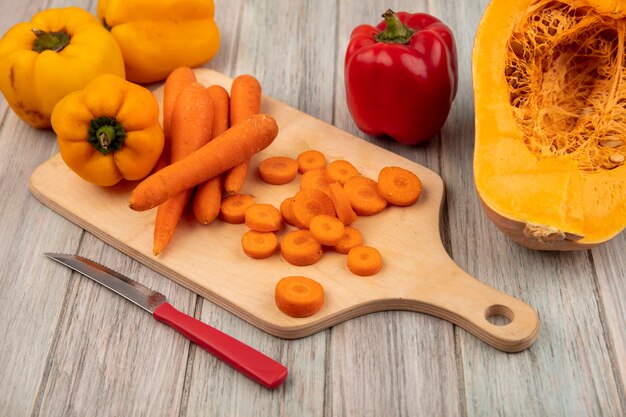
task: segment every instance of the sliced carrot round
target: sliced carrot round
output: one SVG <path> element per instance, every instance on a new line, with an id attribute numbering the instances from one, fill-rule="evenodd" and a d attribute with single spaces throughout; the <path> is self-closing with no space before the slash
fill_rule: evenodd
<path id="1" fill-rule="evenodd" d="M 296 227 L 308 229 L 311 219 L 317 215 L 322 214 L 334 215 L 335 213 L 334 206 L 329 196 L 320 190 L 314 189 L 308 189 L 304 190 L 300 190 L 294 197 L 291 210 Z"/>
<path id="2" fill-rule="evenodd" d="M 324 303 L 324 291 L 322 285 L 312 279 L 301 276 L 291 276 L 280 279 L 275 288 L 275 302 L 279 310 L 290 316 L 299 318 L 311 316 L 320 310 Z"/>
<path id="3" fill-rule="evenodd" d="M 347 263 L 348 269 L 355 274 L 362 276 L 367 276 L 375 274 L 381 270 L 382 266 L 382 257 L 379 251 L 371 246 L 360 245 L 354 247 L 348 252 Z"/>
<path id="4" fill-rule="evenodd" d="M 245 223 L 250 229 L 262 232 L 271 232 L 280 230 L 282 223 L 282 217 L 279 210 L 275 207 L 269 204 L 254 204 L 245 211 Z"/>
<path id="5" fill-rule="evenodd" d="M 311 219 L 309 228 L 313 236 L 320 244 L 328 246 L 333 246 L 341 240 L 345 231 L 345 225 L 336 217 L 324 214 L 315 216 Z"/>
<path id="6" fill-rule="evenodd" d="M 252 196 L 245 194 L 234 194 L 224 199 L 221 204 L 220 211 L 220 216 L 226 223 L 240 224 L 245 222 L 245 211 L 251 206 L 255 204 L 255 201 Z"/>
<path id="7" fill-rule="evenodd" d="M 291 158 L 283 156 L 274 156 L 266 159 L 261 162 L 258 167 L 259 177 L 265 182 L 269 184 L 278 185 L 286 184 L 292 181 L 297 176 L 299 167 L 298 162 Z"/>
<path id="8" fill-rule="evenodd" d="M 285 199 L 284 199 L 280 205 L 279 210 L 283 219 L 285 223 L 296 226 L 295 225 L 293 218 L 292 210 L 291 206 L 293 203 L 293 197 L 289 197 Z"/>
<path id="9" fill-rule="evenodd" d="M 326 164 L 326 159 L 323 153 L 316 150 L 308 150 L 301 153 L 297 156 L 297 160 L 299 167 L 299 172 L 302 173 L 315 169 L 323 169 Z"/>
<path id="10" fill-rule="evenodd" d="M 292 265 L 301 266 L 310 265 L 315 263 L 321 259 L 323 251 L 320 243 L 316 241 L 310 231 L 306 230 L 296 230 L 290 232 L 285 235 L 280 243 L 281 254 L 286 261 Z"/>
<path id="11" fill-rule="evenodd" d="M 324 168 L 310 170 L 302 174 L 300 182 L 300 190 L 311 189 L 316 189 L 328 194 L 330 193 L 329 188 L 329 184 L 326 177 Z"/>
<path id="12" fill-rule="evenodd" d="M 246 255 L 254 259 L 264 259 L 274 254 L 278 247 L 278 239 L 274 232 L 262 232 L 251 230 L 243 234 L 241 239 L 242 249 Z"/>
<path id="13" fill-rule="evenodd" d="M 348 254 L 350 250 L 354 247 L 362 244 L 363 240 L 361 232 L 357 229 L 351 226 L 346 226 L 342 237 L 332 248 L 337 252 L 343 254 Z"/>
<path id="14" fill-rule="evenodd" d="M 338 183 L 331 183 L 329 186 L 329 195 L 333 203 L 337 216 L 342 223 L 346 226 L 351 224 L 357 220 L 357 215 L 354 211 L 346 194 L 342 186 Z"/>
<path id="15" fill-rule="evenodd" d="M 349 161 L 339 159 L 331 162 L 327 165 L 326 170 L 327 181 L 330 183 L 337 182 L 343 185 L 351 178 L 358 175 L 358 171 Z"/>
<path id="16" fill-rule="evenodd" d="M 398 206 L 407 206 L 415 203 L 418 199 L 422 191 L 422 185 L 420 179 L 412 172 L 400 167 L 394 166 L 390 166 L 382 169 L 379 174 L 378 178 L 377 187 L 380 195 L 391 204 Z"/>
<path id="17" fill-rule="evenodd" d="M 376 181 L 363 176 L 355 176 L 348 180 L 344 186 L 344 190 L 349 200 L 352 207 L 357 214 L 367 216 L 376 214 L 382 211 L 387 206 L 387 202 L 378 192 Z"/>

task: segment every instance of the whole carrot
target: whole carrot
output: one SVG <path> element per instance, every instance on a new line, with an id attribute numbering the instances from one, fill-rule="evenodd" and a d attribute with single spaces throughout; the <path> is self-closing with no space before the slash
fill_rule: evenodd
<path id="1" fill-rule="evenodd" d="M 180 192 L 195 186 L 218 175 L 250 158 L 256 153 L 268 147 L 278 134 L 278 126 L 273 118 L 268 115 L 261 114 L 250 117 L 230 128 L 225 132 L 186 157 L 168 166 L 144 179 L 132 192 L 129 201 L 129 205 L 133 210 L 142 211 L 155 207 Z"/>
<path id="2" fill-rule="evenodd" d="M 163 127 L 165 139 L 165 145 L 162 153 L 153 170 L 155 172 L 167 165 L 171 162 L 171 135 L 170 131 L 172 110 L 177 97 L 184 88 L 196 80 L 194 72 L 189 67 L 179 67 L 171 72 L 165 81 L 163 93 Z"/>
<path id="3" fill-rule="evenodd" d="M 171 155 L 172 162 L 179 161 L 202 146 L 210 139 L 213 120 L 213 106 L 211 98 L 205 88 L 197 82 L 192 82 L 180 92 L 172 109 L 170 130 L 172 146 Z M 170 241 L 185 208 L 191 196 L 192 189 L 188 189 L 176 194 L 158 206 L 154 229 L 153 252 L 155 256 L 161 253 Z"/>
<path id="4" fill-rule="evenodd" d="M 195 218 L 200 224 L 209 224 L 219 216 L 222 192 L 221 191 L 222 183 L 221 176 L 217 176 L 199 185 L 196 190 L 192 205 Z M 212 138 L 217 137 L 229 128 L 229 96 L 227 90 L 218 85 L 211 85 L 207 90 L 212 99 L 213 105 L 213 115 Z"/>
<path id="5" fill-rule="evenodd" d="M 231 88 L 230 111 L 230 119 L 231 127 L 250 116 L 260 112 L 261 94 L 261 86 L 258 80 L 254 77 L 245 73 L 235 78 Z M 248 169 L 249 161 L 245 160 L 240 164 L 232 169 L 227 175 L 224 182 L 224 188 L 230 194 L 239 192 L 245 180 Z"/>

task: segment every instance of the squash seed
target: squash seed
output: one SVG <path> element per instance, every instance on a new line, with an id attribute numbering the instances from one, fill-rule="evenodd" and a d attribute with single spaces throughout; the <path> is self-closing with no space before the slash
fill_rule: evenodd
<path id="1" fill-rule="evenodd" d="M 617 153 L 615 153 L 611 155 L 610 154 L 609 161 L 616 164 L 620 164 L 624 162 L 625 161 L 625 157 L 623 154 Z"/>
<path id="2" fill-rule="evenodd" d="M 623 145 L 624 142 L 621 140 L 607 139 L 603 139 L 599 141 L 599 145 L 603 147 L 616 148 Z"/>

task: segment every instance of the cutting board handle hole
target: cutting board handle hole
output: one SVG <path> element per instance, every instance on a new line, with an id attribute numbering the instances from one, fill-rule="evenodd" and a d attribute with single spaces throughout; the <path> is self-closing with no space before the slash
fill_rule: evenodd
<path id="1" fill-rule="evenodd" d="M 492 324 L 498 326 L 505 326 L 509 324 L 513 321 L 514 317 L 514 313 L 510 308 L 503 305 L 494 304 L 487 308 L 485 312 L 485 318 Z"/>

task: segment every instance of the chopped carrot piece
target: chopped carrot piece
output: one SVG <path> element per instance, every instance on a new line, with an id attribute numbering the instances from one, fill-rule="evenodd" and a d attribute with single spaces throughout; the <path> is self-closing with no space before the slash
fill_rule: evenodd
<path id="1" fill-rule="evenodd" d="M 329 186 L 329 195 L 334 205 L 335 210 L 340 221 L 346 226 L 351 224 L 357 220 L 357 215 L 354 211 L 346 194 L 342 186 L 338 183 L 331 183 Z"/>
<path id="2" fill-rule="evenodd" d="M 255 204 L 255 202 L 251 195 L 244 194 L 235 194 L 223 200 L 220 209 L 220 216 L 225 222 L 235 224 L 240 224 L 245 222 L 245 211 L 251 206 Z"/>
<path id="3" fill-rule="evenodd" d="M 269 184 L 278 185 L 286 184 L 292 181 L 298 175 L 298 164 L 294 159 L 283 156 L 273 156 L 275 157 L 270 157 L 262 161 L 259 165 L 258 170 L 260 178 L 265 182 Z"/>
<path id="4" fill-rule="evenodd" d="M 254 204 L 245 210 L 245 223 L 250 229 L 262 232 L 271 232 L 280 230 L 282 223 L 282 217 L 279 210 L 270 204 Z"/>
<path id="5" fill-rule="evenodd" d="M 297 227 L 304 228 L 308 228 L 311 220 L 315 215 L 323 214 L 334 215 L 335 213 L 332 201 L 324 192 L 314 189 L 308 189 L 304 190 L 300 190 L 294 197 L 291 209 L 294 221 Z"/>
<path id="6" fill-rule="evenodd" d="M 329 184 L 326 177 L 324 168 L 310 170 L 302 174 L 300 185 L 300 190 L 311 189 L 316 189 L 328 194 L 330 193 L 329 188 Z"/>
<path id="7" fill-rule="evenodd" d="M 409 206 L 417 201 L 422 191 L 422 185 L 420 179 L 412 172 L 400 167 L 392 166 L 383 168 L 380 172 L 378 177 L 377 188 L 381 196 L 391 204 L 398 206 Z"/>
<path id="8" fill-rule="evenodd" d="M 323 153 L 316 150 L 308 150 L 301 153 L 297 156 L 297 161 L 299 165 L 299 172 L 302 173 L 315 169 L 321 169 L 325 168 L 326 164 L 326 159 Z"/>
<path id="9" fill-rule="evenodd" d="M 306 277 L 300 276 L 290 276 L 281 279 L 277 284 L 275 288 L 275 302 L 279 310 L 290 316 L 299 318 L 311 316 L 320 310 L 324 303 L 324 291 L 322 285 L 316 281 Z"/>
<path id="10" fill-rule="evenodd" d="M 295 225 L 293 218 L 292 210 L 291 206 L 293 203 L 293 197 L 288 197 L 282 202 L 279 208 L 279 210 L 282 216 L 284 221 L 288 224 L 293 225 Z"/>
<path id="11" fill-rule="evenodd" d="M 348 254 L 350 250 L 354 247 L 362 244 L 363 240 L 362 235 L 359 230 L 351 226 L 346 226 L 342 238 L 332 248 L 337 252 L 343 254 Z"/>
<path id="12" fill-rule="evenodd" d="M 278 239 L 275 233 L 271 232 L 262 232 L 251 230 L 243 234 L 241 239 L 242 249 L 246 255 L 254 259 L 262 259 L 267 258 L 274 254 L 278 247 Z"/>
<path id="13" fill-rule="evenodd" d="M 338 182 L 342 185 L 344 185 L 346 181 L 355 176 L 359 175 L 358 170 L 349 162 L 345 160 L 336 160 L 331 162 L 327 165 L 326 170 L 327 181 L 330 183 L 334 182 Z"/>
<path id="14" fill-rule="evenodd" d="M 356 275 L 367 276 L 375 274 L 381 270 L 382 266 L 382 257 L 379 251 L 370 246 L 360 245 L 352 248 L 348 253 L 347 262 L 348 269 Z"/>
<path id="15" fill-rule="evenodd" d="M 320 243 L 316 241 L 309 230 L 296 230 L 288 233 L 284 236 L 280 244 L 281 253 L 284 259 L 289 263 L 293 265 L 300 266 L 312 265 L 321 259 L 323 251 Z"/>
<path id="16" fill-rule="evenodd" d="M 378 193 L 377 184 L 374 180 L 363 176 L 356 176 L 349 179 L 344 186 L 344 190 L 349 200 L 352 207 L 357 214 L 367 216 L 376 214 L 382 211 L 387 205 L 387 201 Z"/>
<path id="17" fill-rule="evenodd" d="M 309 228 L 313 236 L 320 244 L 328 246 L 335 246 L 342 238 L 345 231 L 345 226 L 339 219 L 333 216 L 323 214 L 315 216 L 311 219 Z"/>

